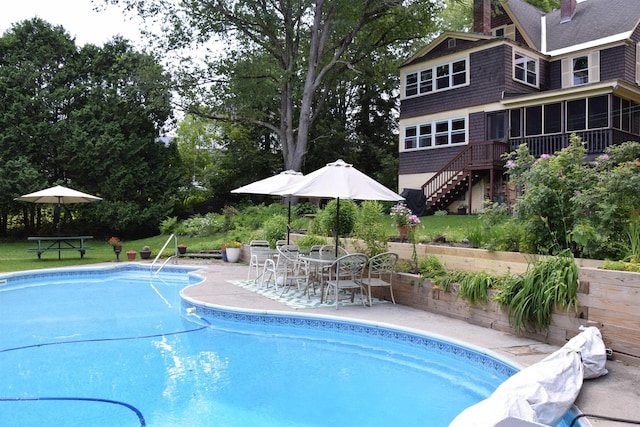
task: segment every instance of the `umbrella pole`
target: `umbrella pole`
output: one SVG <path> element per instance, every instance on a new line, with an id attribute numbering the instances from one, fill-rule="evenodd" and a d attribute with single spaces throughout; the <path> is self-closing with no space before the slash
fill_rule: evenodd
<path id="1" fill-rule="evenodd" d="M 291 226 L 290 228 L 291 218 L 291 197 L 289 197 L 288 200 L 288 214 L 287 233 L 287 245 L 291 244 L 290 243 L 290 234 Z"/>
<path id="2" fill-rule="evenodd" d="M 338 250 L 339 224 L 339 213 L 340 203 L 340 199 L 338 196 L 337 201 L 336 221 L 335 226 L 335 256 L 337 259 L 338 255 Z"/>

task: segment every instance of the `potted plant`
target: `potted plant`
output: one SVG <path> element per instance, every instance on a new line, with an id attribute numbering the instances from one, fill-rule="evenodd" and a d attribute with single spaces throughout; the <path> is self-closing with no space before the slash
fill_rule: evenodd
<path id="1" fill-rule="evenodd" d="M 463 204 L 458 205 L 457 212 L 458 214 L 465 215 L 467 212 L 467 204 L 465 203 L 461 203 Z"/>
<path id="2" fill-rule="evenodd" d="M 122 243 L 120 239 L 117 237 L 113 236 L 109 238 L 108 243 L 108 244 L 112 246 L 115 254 L 116 254 L 116 261 L 119 261 L 119 254 L 121 253 L 122 247 Z"/>
<path id="3" fill-rule="evenodd" d="M 227 261 L 233 263 L 238 262 L 240 255 L 242 243 L 233 239 L 232 241 L 225 242 L 223 246 L 224 246 L 226 254 Z"/>
<path id="4" fill-rule="evenodd" d="M 187 247 L 186 245 L 181 243 L 182 244 L 178 244 L 177 247 L 179 254 L 185 255 Z"/>
<path id="5" fill-rule="evenodd" d="M 150 246 L 146 245 L 144 246 L 143 247 L 141 251 L 139 251 L 139 252 L 141 259 L 149 259 L 151 254 Z"/>
<path id="6" fill-rule="evenodd" d="M 420 223 L 420 219 L 403 203 L 399 203 L 391 208 L 390 213 L 393 223 L 397 228 L 402 241 L 406 241 L 410 233 L 415 229 L 416 225 Z"/>
<path id="7" fill-rule="evenodd" d="M 131 249 L 126 252 L 128 260 L 135 260 L 137 252 Z"/>

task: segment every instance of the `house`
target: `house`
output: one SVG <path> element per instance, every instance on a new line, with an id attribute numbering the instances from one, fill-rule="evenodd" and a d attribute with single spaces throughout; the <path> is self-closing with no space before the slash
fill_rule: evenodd
<path id="1" fill-rule="evenodd" d="M 561 0 L 561 8 L 546 14 L 522 0 L 474 0 L 474 32 L 444 32 L 400 66 L 401 98 L 399 129 L 399 189 L 422 189 L 427 199 L 427 208 L 432 211 L 455 208 L 464 202 L 472 212 L 480 212 L 484 200 L 502 201 L 510 197 L 505 179 L 503 153 L 514 150 L 525 142 L 534 156 L 555 152 L 568 145 L 570 135 L 575 132 L 585 142 L 590 156 L 595 157 L 610 145 L 632 140 L 640 142 L 640 1 L 616 0 Z"/>

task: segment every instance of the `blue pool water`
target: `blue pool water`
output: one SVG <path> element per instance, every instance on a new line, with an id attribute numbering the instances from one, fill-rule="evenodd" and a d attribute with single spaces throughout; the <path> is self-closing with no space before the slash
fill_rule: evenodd
<path id="1" fill-rule="evenodd" d="M 81 269 L 9 275 L 0 284 L 0 426 L 267 426 L 445 426 L 462 410 L 488 396 L 496 386 L 514 372 L 514 368 L 490 356 L 431 337 L 364 324 L 345 322 L 330 318 L 229 311 L 221 308 L 199 306 L 181 299 L 179 290 L 202 279 L 181 268 L 170 267 L 156 279 L 146 269 L 130 265 L 103 269 Z"/>

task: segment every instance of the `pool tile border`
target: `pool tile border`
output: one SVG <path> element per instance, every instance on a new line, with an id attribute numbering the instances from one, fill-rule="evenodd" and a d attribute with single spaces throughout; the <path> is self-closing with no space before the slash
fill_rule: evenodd
<path id="1" fill-rule="evenodd" d="M 275 313 L 248 312 L 244 311 L 198 304 L 183 299 L 182 305 L 185 310 L 195 308 L 195 313 L 201 316 L 218 319 L 248 323 L 319 329 L 357 335 L 364 335 L 402 343 L 447 353 L 456 357 L 463 359 L 504 376 L 509 377 L 518 372 L 517 368 L 492 356 L 464 346 L 444 341 L 434 337 L 412 332 L 389 328 L 383 326 L 349 321 L 317 317 L 310 315 Z"/>

